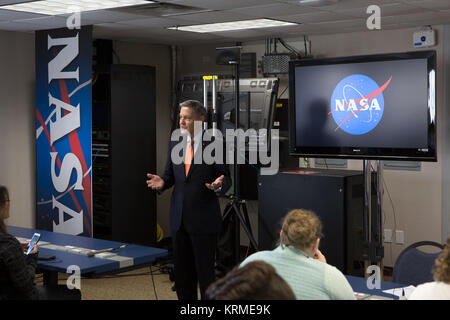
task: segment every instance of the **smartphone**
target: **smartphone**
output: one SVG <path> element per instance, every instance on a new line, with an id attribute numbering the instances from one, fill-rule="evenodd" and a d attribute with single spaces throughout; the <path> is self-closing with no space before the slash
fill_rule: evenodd
<path id="1" fill-rule="evenodd" d="M 26 255 L 29 255 L 32 251 L 35 245 L 39 242 L 41 235 L 38 233 L 34 233 L 34 234 L 31 239 L 28 246 L 28 251 L 27 249 Z"/>

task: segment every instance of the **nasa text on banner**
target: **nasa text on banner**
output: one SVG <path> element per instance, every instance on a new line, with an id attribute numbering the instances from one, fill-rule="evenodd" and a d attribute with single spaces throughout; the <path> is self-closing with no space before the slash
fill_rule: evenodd
<path id="1" fill-rule="evenodd" d="M 92 26 L 84 26 L 80 29 L 69 30 L 65 28 L 52 30 L 36 31 L 36 160 L 37 182 L 37 211 L 36 224 L 38 229 L 77 235 L 92 236 L 92 162 L 91 154 L 92 134 L 91 130 L 92 98 Z"/>

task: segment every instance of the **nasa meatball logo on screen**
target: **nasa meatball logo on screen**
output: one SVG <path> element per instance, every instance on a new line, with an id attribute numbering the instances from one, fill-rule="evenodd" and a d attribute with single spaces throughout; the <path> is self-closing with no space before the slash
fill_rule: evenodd
<path id="1" fill-rule="evenodd" d="M 341 129 L 351 135 L 360 135 L 365 134 L 373 130 L 381 121 L 384 110 L 384 101 L 383 92 L 389 84 L 392 78 L 391 76 L 381 87 L 372 79 L 365 75 L 359 74 L 355 74 L 346 77 L 340 81 L 335 88 L 331 98 L 330 108 L 330 112 L 337 126 L 334 131 Z"/>

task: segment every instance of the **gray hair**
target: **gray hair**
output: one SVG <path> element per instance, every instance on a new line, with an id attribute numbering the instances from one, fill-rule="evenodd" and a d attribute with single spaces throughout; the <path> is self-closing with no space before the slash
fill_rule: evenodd
<path id="1" fill-rule="evenodd" d="M 201 116 L 207 117 L 206 109 L 204 107 L 202 103 L 196 100 L 187 100 L 185 101 L 180 103 L 179 107 L 181 108 L 184 107 L 192 108 L 196 115 Z"/>

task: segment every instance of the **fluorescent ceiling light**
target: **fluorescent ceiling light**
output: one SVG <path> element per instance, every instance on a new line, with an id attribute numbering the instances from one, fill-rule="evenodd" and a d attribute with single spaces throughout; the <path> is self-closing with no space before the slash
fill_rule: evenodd
<path id="1" fill-rule="evenodd" d="M 218 23 L 204 24 L 200 25 L 182 26 L 169 27 L 168 29 L 186 31 L 203 33 L 207 33 L 229 31 L 249 29 L 276 27 L 288 26 L 297 25 L 297 23 L 293 23 L 269 19 L 256 19 L 252 20 L 247 20 L 230 22 Z"/>
<path id="2" fill-rule="evenodd" d="M 35 1 L 10 5 L 0 6 L 0 9 L 4 9 L 18 11 L 48 15 L 56 15 L 67 14 L 77 12 L 81 12 L 115 8 L 147 4 L 154 3 L 154 1 L 136 0 L 70 0 L 44 0 L 40 1 Z"/>
<path id="3" fill-rule="evenodd" d="M 161 17 L 169 17 L 186 15 L 202 13 L 212 12 L 215 10 L 211 9 L 198 9 L 196 8 L 191 11 L 189 10 L 185 10 L 181 12 L 167 13 L 161 14 Z"/>

